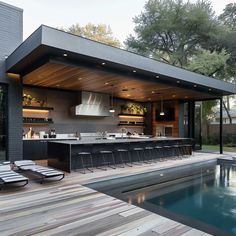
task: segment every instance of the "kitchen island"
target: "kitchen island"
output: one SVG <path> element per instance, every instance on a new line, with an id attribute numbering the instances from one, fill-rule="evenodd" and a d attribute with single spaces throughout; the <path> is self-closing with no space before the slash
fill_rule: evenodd
<path id="1" fill-rule="evenodd" d="M 51 141 L 61 141 L 74 140 L 78 139 L 75 137 L 71 138 L 65 137 L 67 138 L 24 138 L 23 141 L 23 159 L 26 160 L 47 160 L 48 158 L 48 143 Z"/>
<path id="2" fill-rule="evenodd" d="M 160 158 L 160 154 L 166 157 L 171 156 L 177 153 L 173 151 L 179 146 L 184 145 L 189 145 L 191 148 L 192 140 L 187 138 L 171 138 L 160 137 L 156 138 L 136 138 L 114 139 L 108 139 L 76 140 L 58 141 L 54 141 L 48 142 L 48 165 L 69 172 L 81 168 L 81 164 L 78 160 L 78 153 L 85 152 L 91 153 L 93 161 L 93 165 L 96 167 L 101 165 L 101 158 L 100 151 L 112 151 L 115 159 L 115 164 L 120 164 L 121 159 L 119 155 L 115 155 L 117 154 L 117 150 L 122 149 L 128 150 L 128 152 L 132 160 L 134 161 L 136 160 L 137 152 L 134 151 L 135 148 L 142 148 L 143 150 L 140 154 L 145 156 L 147 154 L 152 159 L 156 159 Z M 160 147 L 161 152 L 156 152 L 154 148 L 152 151 L 144 148 L 151 147 L 156 147 L 156 145 Z M 191 154 L 192 148 L 188 149 L 188 154 Z M 124 155 L 127 155 L 127 152 L 124 152 Z"/>

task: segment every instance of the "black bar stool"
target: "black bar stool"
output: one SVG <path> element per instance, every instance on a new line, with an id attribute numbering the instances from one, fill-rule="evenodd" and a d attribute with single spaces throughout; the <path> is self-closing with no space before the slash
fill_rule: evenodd
<path id="1" fill-rule="evenodd" d="M 113 169 L 116 169 L 116 165 L 113 151 L 111 150 L 101 150 L 100 152 L 99 150 L 99 155 L 102 159 L 102 163 L 101 161 L 102 166 L 96 166 L 98 167 L 96 168 L 106 170 L 108 169 L 101 167 L 104 166 L 105 166 L 109 167 Z"/>
<path id="2" fill-rule="evenodd" d="M 181 141 L 179 147 L 180 145 L 180 151 L 182 155 L 182 157 L 188 157 L 192 155 L 192 146 L 193 148 L 192 144 L 186 143 L 183 141 Z"/>
<path id="3" fill-rule="evenodd" d="M 182 145 L 178 144 L 174 144 L 176 145 L 173 145 L 173 147 L 175 154 L 176 159 L 182 159 L 183 155 L 182 149 Z"/>
<path id="4" fill-rule="evenodd" d="M 134 147 L 131 151 L 134 153 L 132 154 L 137 154 L 137 159 L 136 157 L 133 161 L 132 159 L 132 163 L 137 164 L 135 165 L 140 164 L 142 163 L 140 162 L 144 162 L 143 156 L 144 148 L 140 147 Z M 134 163 L 137 161 L 139 163 Z"/>
<path id="5" fill-rule="evenodd" d="M 183 145 L 185 146 L 185 154 L 187 155 L 184 155 L 188 157 L 187 158 L 191 156 L 192 154 L 192 152 L 193 148 L 191 144 L 187 144 Z"/>
<path id="6" fill-rule="evenodd" d="M 156 146 L 155 147 L 155 148 L 157 159 L 161 160 L 159 161 L 164 161 L 165 160 L 163 152 L 163 147 L 158 145 Z"/>
<path id="7" fill-rule="evenodd" d="M 151 163 L 152 160 L 154 163 L 154 147 L 150 146 L 146 146 L 144 149 L 145 151 L 145 155 L 146 163 Z"/>
<path id="8" fill-rule="evenodd" d="M 132 167 L 132 161 L 131 159 L 129 150 L 127 149 L 119 148 L 121 149 L 117 149 L 116 151 L 117 155 L 119 158 L 122 165 L 121 167 L 124 168 L 125 166 L 126 165 Z"/>
<path id="9" fill-rule="evenodd" d="M 78 159 L 80 159 L 81 163 L 81 166 L 83 170 L 83 174 L 87 173 L 85 172 L 85 168 L 86 169 L 90 171 L 91 172 L 93 172 L 93 163 L 92 154 L 89 152 L 79 152 L 77 153 L 76 162 L 76 168 L 78 167 L 77 160 Z"/>
<path id="10" fill-rule="evenodd" d="M 177 142 L 170 141 L 169 143 L 168 140 L 164 146 L 165 151 L 167 154 L 167 158 L 174 160 L 176 160 L 180 158 L 181 156 L 179 150 L 179 144 L 178 146 Z"/>
<path id="11" fill-rule="evenodd" d="M 162 146 L 163 152 L 163 156 L 164 160 L 168 160 L 168 159 L 172 158 L 173 155 L 172 150 L 172 146 L 168 145 L 168 143 L 167 143 Z"/>

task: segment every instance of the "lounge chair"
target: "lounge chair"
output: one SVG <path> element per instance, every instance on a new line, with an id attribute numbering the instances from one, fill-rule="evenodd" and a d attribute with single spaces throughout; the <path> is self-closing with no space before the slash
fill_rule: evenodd
<path id="1" fill-rule="evenodd" d="M 11 165 L 9 164 L 3 164 L 5 165 L 0 165 L 0 188 L 1 190 L 3 186 L 9 184 L 19 183 L 21 182 L 23 183 L 22 187 L 28 184 L 29 179 L 25 177 L 20 174 L 15 172 L 16 171 L 11 170 Z"/>
<path id="2" fill-rule="evenodd" d="M 56 170 L 52 168 L 45 167 L 38 165 L 34 162 L 31 160 L 23 160 L 19 161 L 15 161 L 14 164 L 19 170 L 26 171 L 30 171 L 34 173 L 35 174 L 39 175 L 41 178 L 41 184 L 42 184 L 44 180 L 49 178 L 60 177 L 58 180 L 62 180 L 63 179 L 65 175 L 63 172 Z"/>

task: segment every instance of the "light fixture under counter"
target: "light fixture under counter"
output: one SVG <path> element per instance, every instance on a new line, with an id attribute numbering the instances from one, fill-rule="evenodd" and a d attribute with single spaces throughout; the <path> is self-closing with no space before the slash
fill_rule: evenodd
<path id="1" fill-rule="evenodd" d="M 46 107 L 32 106 L 23 106 L 23 111 L 36 112 L 36 111 L 39 112 L 47 111 L 47 112 L 54 109 L 53 107 Z"/>
<path id="2" fill-rule="evenodd" d="M 135 118 L 139 119 L 140 117 L 140 119 L 144 117 L 144 115 L 140 115 L 136 114 L 138 115 L 134 114 L 118 114 L 118 117 L 121 118 Z"/>

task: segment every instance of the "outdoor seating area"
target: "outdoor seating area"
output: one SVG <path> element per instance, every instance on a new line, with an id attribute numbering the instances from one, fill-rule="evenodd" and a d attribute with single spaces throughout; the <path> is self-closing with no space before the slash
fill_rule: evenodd
<path id="1" fill-rule="evenodd" d="M 162 161 L 166 161 L 170 159 L 174 159 L 174 160 L 191 157 L 192 153 L 192 144 L 178 144 L 171 146 L 161 146 L 154 143 L 150 147 L 150 144 L 144 146 L 129 148 L 128 144 L 125 149 L 118 148 L 118 149 L 112 147 L 108 150 L 101 150 L 98 152 L 92 152 L 92 149 L 89 153 L 86 148 L 85 150 L 74 154 L 72 156 L 75 160 L 75 166 L 77 166 L 79 171 L 82 169 L 85 175 L 86 171 L 93 172 L 93 169 L 96 168 L 101 169 L 106 171 L 108 167 L 112 169 L 120 168 L 124 168 L 125 165 L 131 167 L 134 165 L 148 164 L 155 163 Z"/>
<path id="2" fill-rule="evenodd" d="M 22 187 L 28 184 L 29 179 L 22 175 L 16 172 L 11 169 L 11 165 L 9 164 L 1 164 L 0 167 L 0 190 L 6 185 L 20 183 L 22 184 L 18 186 L 22 186 Z"/>
<path id="3" fill-rule="evenodd" d="M 7 185 L 21 186 L 22 187 L 26 186 L 30 180 L 30 177 L 26 177 L 24 176 L 31 172 L 37 176 L 36 180 L 38 181 L 39 180 L 41 184 L 47 179 L 54 179 L 59 181 L 63 179 L 65 175 L 64 172 L 59 171 L 52 168 L 41 166 L 30 160 L 24 160 L 20 161 L 17 161 L 13 163 L 7 162 L 0 165 L 0 189 L 2 189 Z"/>
<path id="4" fill-rule="evenodd" d="M 45 180 L 46 179 L 51 178 L 55 178 L 60 177 L 56 180 L 60 180 L 59 181 L 63 179 L 65 175 L 63 172 L 53 169 L 54 168 L 45 167 L 38 165 L 34 162 L 30 160 L 23 160 L 21 161 L 15 161 L 14 164 L 20 171 L 25 171 L 25 172 L 29 171 L 39 176 L 40 181 L 41 185 Z"/>

